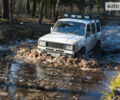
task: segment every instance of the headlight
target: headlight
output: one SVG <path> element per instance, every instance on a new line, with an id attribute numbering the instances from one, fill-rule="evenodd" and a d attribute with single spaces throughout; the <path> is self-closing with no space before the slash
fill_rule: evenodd
<path id="1" fill-rule="evenodd" d="M 73 45 L 66 45 L 66 49 L 69 50 L 73 50 Z"/>
<path id="2" fill-rule="evenodd" d="M 46 42 L 44 41 L 39 41 L 39 45 L 42 46 L 46 46 Z"/>

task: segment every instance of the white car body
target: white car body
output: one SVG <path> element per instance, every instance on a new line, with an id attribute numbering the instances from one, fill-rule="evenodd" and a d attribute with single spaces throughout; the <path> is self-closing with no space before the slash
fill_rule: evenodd
<path id="1" fill-rule="evenodd" d="M 58 20 L 53 28 L 53 31 L 50 33 L 39 38 L 38 44 L 38 48 L 37 50 L 38 52 L 47 51 L 45 52 L 49 53 L 54 56 L 55 55 L 62 55 L 73 56 L 78 53 L 79 53 L 82 48 L 84 47 L 85 49 L 85 53 L 87 53 L 96 45 L 97 41 L 101 39 L 102 37 L 101 28 L 99 20 L 90 20 L 78 19 L 68 18 L 64 18 L 59 20 Z M 83 36 L 81 35 L 71 33 L 67 34 L 63 32 L 58 32 L 54 31 L 54 29 L 57 23 L 60 22 L 70 22 L 68 21 L 76 23 L 83 23 L 85 26 L 85 34 Z M 92 30 L 92 24 L 91 24 L 92 22 L 94 26 L 95 25 L 95 32 L 93 35 Z M 91 28 L 90 29 L 89 36 L 87 36 L 87 27 Z M 99 32 L 97 32 L 97 26 L 99 22 Z M 64 49 L 67 48 L 71 49 L 72 50 Z M 79 30 L 78 28 L 77 30 Z"/>

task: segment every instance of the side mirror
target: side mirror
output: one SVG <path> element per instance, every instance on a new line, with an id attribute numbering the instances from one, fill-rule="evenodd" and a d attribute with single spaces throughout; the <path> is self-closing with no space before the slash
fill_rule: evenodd
<path id="1" fill-rule="evenodd" d="M 51 26 L 50 31 L 53 32 L 53 27 L 52 28 Z"/>

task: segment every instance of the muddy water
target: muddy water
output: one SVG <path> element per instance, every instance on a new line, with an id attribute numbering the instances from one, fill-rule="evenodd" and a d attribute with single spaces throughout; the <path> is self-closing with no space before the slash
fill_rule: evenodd
<path id="1" fill-rule="evenodd" d="M 10 61 L 3 59 L 0 62 L 0 93 L 3 92 L 7 93 L 7 95 L 0 96 L 0 99 L 5 100 L 100 100 L 103 91 L 108 91 L 106 84 L 110 79 L 111 77 L 116 75 L 117 73 L 118 72 L 110 71 L 98 72 L 82 71 L 74 69 L 75 68 L 70 69 L 61 67 L 59 68 L 55 68 L 51 66 L 49 67 L 48 65 L 48 67 L 41 65 L 42 66 L 38 66 L 27 64 L 25 64 L 20 61 Z"/>

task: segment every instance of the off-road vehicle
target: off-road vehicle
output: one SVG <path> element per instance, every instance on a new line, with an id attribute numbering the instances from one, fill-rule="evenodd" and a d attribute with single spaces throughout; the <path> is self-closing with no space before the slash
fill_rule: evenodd
<path id="1" fill-rule="evenodd" d="M 100 21 L 98 19 L 94 18 L 94 19 L 89 17 L 91 16 L 86 16 L 71 14 L 64 14 L 64 18 L 58 20 L 54 26 L 55 27 L 51 27 L 51 33 L 50 33 L 39 38 L 38 44 L 38 48 L 37 51 L 40 52 L 45 51 L 50 54 L 54 56 L 61 55 L 69 56 L 72 57 L 79 53 L 87 53 L 94 48 L 97 42 L 101 39 L 103 34 L 102 35 Z"/>

